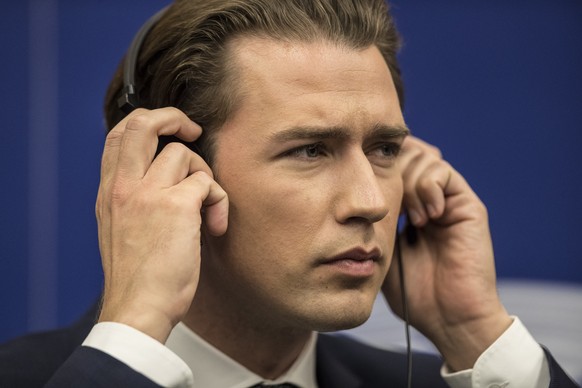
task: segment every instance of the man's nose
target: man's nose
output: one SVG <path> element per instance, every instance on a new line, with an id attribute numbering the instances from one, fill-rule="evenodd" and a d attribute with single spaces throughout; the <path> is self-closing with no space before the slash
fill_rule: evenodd
<path id="1" fill-rule="evenodd" d="M 379 179 L 364 152 L 359 152 L 348 160 L 336 183 L 337 187 L 336 217 L 339 223 L 344 223 L 358 221 L 364 221 L 369 223 L 373 223 L 382 220 L 389 212 L 386 196 L 382 189 Z"/>

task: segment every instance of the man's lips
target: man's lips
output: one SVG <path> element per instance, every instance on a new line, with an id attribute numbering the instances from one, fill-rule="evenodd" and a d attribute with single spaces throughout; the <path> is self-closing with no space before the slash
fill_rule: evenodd
<path id="1" fill-rule="evenodd" d="M 318 262 L 319 266 L 330 269 L 344 276 L 361 278 L 365 278 L 375 275 L 377 268 L 377 263 L 381 257 L 380 249 L 372 249 L 368 250 L 361 248 L 354 248 L 340 253 L 331 257 L 323 259 Z"/>
<path id="2" fill-rule="evenodd" d="M 381 255 L 380 250 L 376 248 L 368 249 L 358 247 L 347 250 L 328 258 L 321 259 L 317 264 L 329 264 L 340 261 L 352 261 L 357 262 L 372 261 L 376 262 L 380 260 Z"/>

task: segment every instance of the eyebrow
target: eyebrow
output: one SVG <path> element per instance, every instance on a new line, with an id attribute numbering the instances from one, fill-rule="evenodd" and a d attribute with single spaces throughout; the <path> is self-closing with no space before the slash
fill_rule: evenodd
<path id="1" fill-rule="evenodd" d="M 332 138 L 342 140 L 352 137 L 348 128 L 340 126 L 327 127 L 313 126 L 296 126 L 278 132 L 272 135 L 271 140 L 281 142 L 306 139 L 315 140 L 324 140 Z M 395 138 L 400 138 L 409 135 L 410 131 L 406 125 L 388 125 L 377 123 L 366 132 L 366 137 Z"/>

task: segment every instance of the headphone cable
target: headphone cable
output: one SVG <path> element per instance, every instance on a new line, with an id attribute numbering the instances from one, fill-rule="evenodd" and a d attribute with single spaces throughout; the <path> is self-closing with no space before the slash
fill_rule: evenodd
<path id="1" fill-rule="evenodd" d="M 403 312 L 403 316 L 405 323 L 405 331 L 407 354 L 407 388 L 411 388 L 412 380 L 412 353 L 411 346 L 410 325 L 407 298 L 404 275 L 404 271 L 402 255 L 400 244 L 400 237 L 397 233 L 395 240 L 395 245 L 396 255 L 398 263 L 398 267 L 402 302 Z"/>

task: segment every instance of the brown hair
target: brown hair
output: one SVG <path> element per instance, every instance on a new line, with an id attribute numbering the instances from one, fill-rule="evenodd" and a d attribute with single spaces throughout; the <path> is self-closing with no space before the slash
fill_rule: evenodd
<path id="1" fill-rule="evenodd" d="M 224 124 L 236 108 L 240 86 L 236 81 L 236 70 L 229 59 L 228 43 L 234 38 L 246 35 L 265 36 L 278 40 L 308 42 L 324 40 L 344 45 L 354 49 L 363 49 L 375 44 L 379 48 L 389 68 L 402 106 L 403 100 L 403 87 L 396 55 L 400 45 L 399 36 L 384 0 L 176 0 L 148 35 L 141 49 L 136 70 L 136 81 L 141 107 L 152 109 L 167 106 L 177 107 L 205 129 L 203 137 L 197 141 L 198 147 L 210 164 L 213 151 L 211 132 Z M 106 96 L 104 109 L 108 129 L 112 128 L 125 116 L 116 105 L 123 86 L 123 70 L 120 64 L 109 86 Z"/>

